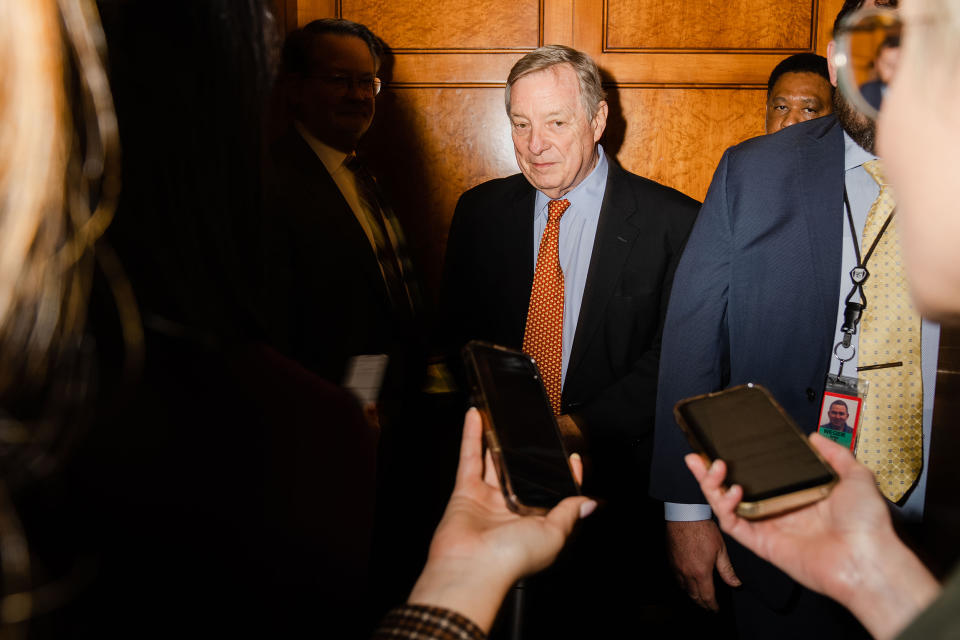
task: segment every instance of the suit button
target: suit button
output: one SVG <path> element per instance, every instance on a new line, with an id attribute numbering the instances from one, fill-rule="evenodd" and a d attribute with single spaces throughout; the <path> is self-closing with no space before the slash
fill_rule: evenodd
<path id="1" fill-rule="evenodd" d="M 806 390 L 806 395 L 808 402 L 813 403 L 816 397 L 816 393 L 813 389 L 808 387 Z"/>

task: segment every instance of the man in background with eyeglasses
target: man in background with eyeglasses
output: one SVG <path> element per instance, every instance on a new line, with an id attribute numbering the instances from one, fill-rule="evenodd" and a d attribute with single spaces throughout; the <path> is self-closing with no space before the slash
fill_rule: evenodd
<path id="1" fill-rule="evenodd" d="M 425 350 L 418 312 L 420 295 L 402 231 L 390 205 L 357 153 L 357 146 L 373 122 L 383 48 L 379 39 L 364 25 L 340 18 L 316 20 L 289 34 L 283 48 L 282 68 L 277 82 L 290 120 L 271 144 L 266 168 L 262 316 L 267 339 L 275 348 L 321 378 L 351 390 L 364 411 L 368 425 L 345 425 L 322 406 L 315 406 L 305 425 L 278 424 L 271 434 L 282 478 L 269 506 L 280 515 L 271 521 L 277 540 L 273 550 L 280 607 L 286 618 L 310 617 L 314 595 L 324 593 L 329 576 L 349 576 L 339 587 L 344 596 L 369 588 L 374 512 L 375 483 L 382 482 L 386 459 L 397 460 L 396 435 L 419 400 L 425 371 Z M 333 465 L 342 471 L 343 482 L 333 490 L 351 495 L 352 513 L 332 513 L 316 507 L 318 468 Z M 353 450 L 331 447 L 331 432 L 351 429 L 361 446 Z M 360 596 L 368 610 L 373 594 Z M 284 415 L 285 407 L 276 407 L 275 414 Z M 345 610 L 345 619 L 357 613 Z"/>
<path id="2" fill-rule="evenodd" d="M 751 382 L 764 384 L 805 431 L 816 431 L 830 374 L 838 374 L 841 356 L 847 361 L 841 375 L 871 380 L 863 416 L 879 418 L 872 433 L 862 423 L 860 450 L 903 449 L 882 458 L 909 458 L 910 471 L 892 481 L 883 476 L 889 471 L 874 469 L 905 520 L 921 517 L 925 487 L 923 440 L 930 440 L 939 328 L 916 317 L 908 354 L 873 345 L 907 342 L 907 333 L 897 334 L 874 318 L 872 340 L 866 337 L 868 321 L 861 322 L 844 347 L 847 302 L 868 291 L 864 315 L 884 307 L 896 286 L 871 290 L 866 285 L 891 282 L 882 266 L 899 260 L 867 257 L 874 239 L 863 240 L 864 223 L 872 209 L 881 222 L 890 212 L 877 209 L 884 181 L 875 163 L 873 122 L 855 110 L 838 90 L 834 97 L 834 115 L 804 122 L 729 149 L 723 157 L 678 268 L 663 335 L 651 493 L 665 502 L 669 546 L 678 577 L 693 599 L 706 608 L 716 609 L 713 569 L 734 589 L 732 598 L 741 637 L 818 638 L 853 638 L 865 633 L 836 604 L 800 586 L 744 548 L 721 536 L 698 487 L 687 473 L 681 457 L 691 451 L 671 412 L 675 403 L 683 398 Z M 909 388 L 919 402 L 911 402 L 911 420 L 918 433 L 903 437 L 907 444 L 891 444 L 901 436 L 880 427 L 879 413 L 887 414 L 887 383 L 872 376 L 892 370 L 909 371 Z M 862 6 L 896 6 L 895 2 L 846 0 L 836 22 Z M 852 268 L 863 264 L 870 274 L 864 288 L 847 297 L 865 273 Z"/>
<path id="3" fill-rule="evenodd" d="M 418 342 L 415 319 L 419 295 L 401 227 L 378 186 L 356 153 L 357 145 L 372 124 L 381 81 L 377 76 L 383 53 L 381 42 L 365 25 L 342 19 L 318 19 L 291 33 L 284 44 L 280 84 L 293 122 L 272 146 L 267 180 L 268 244 L 266 281 L 269 336 L 279 349 L 324 378 L 352 389 L 376 426 L 398 398 L 390 393 L 424 373 L 409 348 Z"/>

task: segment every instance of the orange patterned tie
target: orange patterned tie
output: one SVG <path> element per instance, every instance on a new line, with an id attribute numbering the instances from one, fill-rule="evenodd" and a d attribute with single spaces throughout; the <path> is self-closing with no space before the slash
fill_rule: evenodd
<path id="1" fill-rule="evenodd" d="M 561 216 L 571 204 L 567 199 L 550 201 L 548 208 L 548 220 L 539 247 L 523 342 L 523 351 L 534 358 L 540 371 L 554 414 L 561 415 L 561 401 L 562 345 L 564 304 L 564 278 L 559 261 L 559 230 Z"/>

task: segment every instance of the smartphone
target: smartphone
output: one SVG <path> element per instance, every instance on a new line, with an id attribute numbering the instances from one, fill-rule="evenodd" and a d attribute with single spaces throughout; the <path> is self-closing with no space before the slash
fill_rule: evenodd
<path id="1" fill-rule="evenodd" d="M 724 460 L 727 466 L 726 485 L 739 484 L 743 489 L 743 498 L 737 508 L 737 514 L 752 519 L 761 518 L 809 504 L 827 496 L 837 480 L 837 474 L 811 445 L 792 419 L 763 386 L 747 384 L 721 391 L 682 400 L 675 405 L 674 414 L 694 450 L 709 463 L 718 458 Z"/>
<path id="2" fill-rule="evenodd" d="M 545 513 L 566 497 L 580 495 L 561 436 L 536 364 L 530 356 L 519 351 L 479 341 L 470 341 L 462 351 L 471 387 L 472 400 L 482 416 L 486 444 L 491 454 L 508 507 L 520 514 Z"/>

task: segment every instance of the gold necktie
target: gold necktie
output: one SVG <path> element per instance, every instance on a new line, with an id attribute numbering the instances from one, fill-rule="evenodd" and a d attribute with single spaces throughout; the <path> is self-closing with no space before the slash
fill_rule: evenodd
<path id="1" fill-rule="evenodd" d="M 881 236 L 868 265 L 870 276 L 864 284 L 867 306 L 863 313 L 859 343 L 859 365 L 865 366 L 899 362 L 903 365 L 861 372 L 860 376 L 869 381 L 857 448 L 857 457 L 874 472 L 879 489 L 892 502 L 898 502 L 915 482 L 922 467 L 922 419 L 923 397 L 921 366 L 921 320 L 911 300 L 900 255 L 900 241 L 895 217 Z M 880 192 L 869 212 L 864 226 L 862 248 L 867 251 L 895 207 L 891 191 L 884 178 L 879 160 L 864 162 L 864 168 L 880 186 Z"/>
<path id="2" fill-rule="evenodd" d="M 562 345 L 564 302 L 564 278 L 559 261 L 559 229 L 561 216 L 571 204 L 567 199 L 550 201 L 548 208 L 548 220 L 539 247 L 523 342 L 523 351 L 534 358 L 538 367 L 555 415 L 560 415 L 561 407 Z"/>

